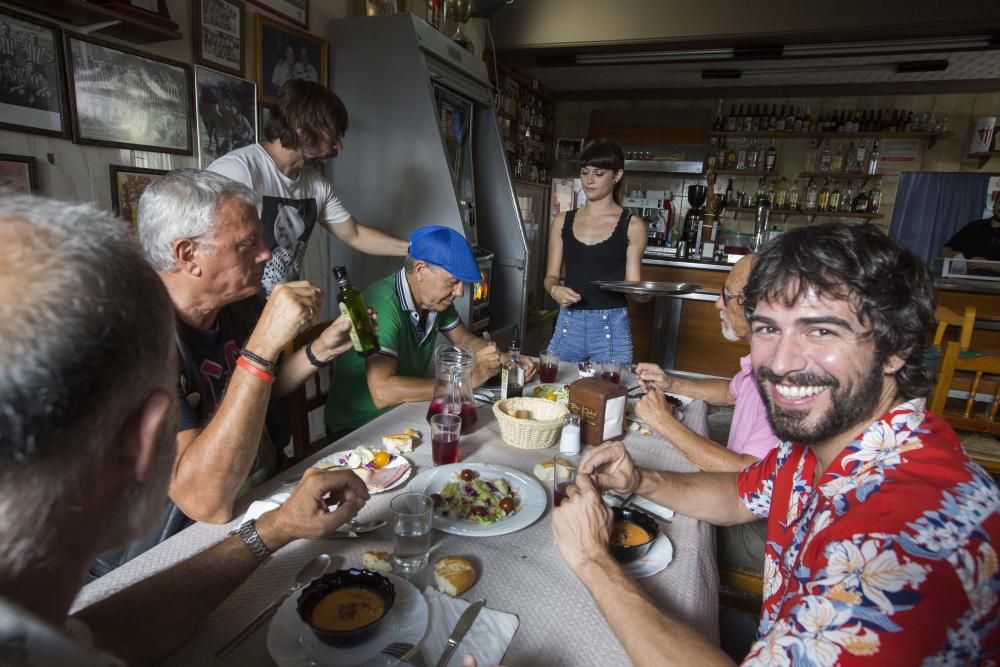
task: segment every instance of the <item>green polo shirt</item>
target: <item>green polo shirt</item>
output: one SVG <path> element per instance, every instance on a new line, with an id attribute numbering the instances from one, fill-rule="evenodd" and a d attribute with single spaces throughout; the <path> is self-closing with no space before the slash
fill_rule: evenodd
<path id="1" fill-rule="evenodd" d="M 364 292 L 365 303 L 377 314 L 377 336 L 381 349 L 379 353 L 397 359 L 397 375 L 408 377 L 425 377 L 428 365 L 432 360 L 439 332 L 450 331 L 460 324 L 461 320 L 454 306 L 450 305 L 444 312 L 424 311 L 422 322 L 412 297 L 404 270 L 370 284 Z M 356 428 L 387 412 L 395 406 L 379 409 L 374 406 L 367 384 L 365 359 L 352 349 L 337 358 L 325 412 L 325 421 L 329 433 Z"/>

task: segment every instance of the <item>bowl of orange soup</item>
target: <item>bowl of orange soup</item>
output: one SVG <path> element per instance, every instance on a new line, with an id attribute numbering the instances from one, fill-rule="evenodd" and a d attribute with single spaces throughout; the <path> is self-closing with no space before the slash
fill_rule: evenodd
<path id="1" fill-rule="evenodd" d="M 300 617 L 310 628 L 320 641 L 336 647 L 349 647 L 360 643 L 372 634 L 389 611 L 395 599 L 395 591 L 391 582 L 381 574 L 372 571 L 352 568 L 329 573 L 317 579 L 304 589 L 298 601 L 297 609 Z"/>
<path id="2" fill-rule="evenodd" d="M 620 562 L 629 562 L 637 559 L 646 554 L 659 534 L 659 529 L 655 520 L 648 514 L 636 508 L 630 508 L 613 507 L 614 517 L 609 542 L 609 549 L 614 558 Z"/>

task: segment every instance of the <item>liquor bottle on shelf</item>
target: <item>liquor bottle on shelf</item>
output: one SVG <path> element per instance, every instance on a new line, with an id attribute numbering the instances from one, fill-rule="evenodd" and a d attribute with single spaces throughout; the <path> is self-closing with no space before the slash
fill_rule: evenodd
<path id="1" fill-rule="evenodd" d="M 762 128 L 762 122 L 765 122 L 764 110 L 762 110 L 761 105 L 755 105 L 755 112 L 753 117 L 752 126 L 752 131 L 760 131 Z"/>
<path id="2" fill-rule="evenodd" d="M 720 99 L 718 103 L 717 113 L 714 121 L 712 130 L 716 132 L 722 131 L 724 127 L 723 114 L 723 101 Z"/>
<path id="3" fill-rule="evenodd" d="M 770 145 L 765 154 L 764 163 L 764 169 L 768 172 L 774 172 L 776 167 L 777 159 L 777 151 L 774 138 L 772 138 Z"/>
<path id="4" fill-rule="evenodd" d="M 831 171 L 832 155 L 829 144 L 829 140 L 823 140 L 820 147 L 818 162 L 818 171 L 823 172 L 827 172 Z"/>
<path id="5" fill-rule="evenodd" d="M 912 132 L 914 125 L 913 111 L 906 112 L 907 113 L 903 128 L 903 132 Z"/>
<path id="6" fill-rule="evenodd" d="M 735 131 L 737 118 L 735 110 L 735 105 L 733 104 L 730 108 L 729 116 L 726 118 L 725 127 L 725 131 L 730 132 Z"/>
<path id="7" fill-rule="evenodd" d="M 747 152 L 746 167 L 749 170 L 756 170 L 760 169 L 760 150 L 757 141 L 757 137 L 753 137 L 751 140 L 750 146 Z"/>
<path id="8" fill-rule="evenodd" d="M 790 210 L 798 210 L 799 206 L 799 198 L 800 196 L 798 179 L 794 179 L 788 193 L 787 202 L 787 208 Z"/>
<path id="9" fill-rule="evenodd" d="M 752 205 L 756 206 L 763 200 L 767 198 L 766 186 L 764 176 L 759 179 L 757 190 L 756 190 L 752 201 Z"/>
<path id="10" fill-rule="evenodd" d="M 332 270 L 339 287 L 337 298 L 338 307 L 341 314 L 347 316 L 351 322 L 351 328 L 350 335 L 355 351 L 366 357 L 381 350 L 373 327 L 371 318 L 361 292 L 351 284 L 345 266 L 335 266 Z"/>
<path id="11" fill-rule="evenodd" d="M 861 124 L 861 116 L 860 111 L 855 110 L 854 117 L 852 123 L 852 132 L 859 132 Z"/>
<path id="12" fill-rule="evenodd" d="M 788 194 L 787 181 L 785 177 L 782 177 L 775 189 L 773 198 L 772 199 L 773 208 L 778 209 L 785 209 L 787 204 Z"/>
<path id="13" fill-rule="evenodd" d="M 819 139 L 812 139 L 810 142 L 810 146 L 807 152 L 806 156 L 805 171 L 809 172 L 816 171 L 817 163 L 817 158 L 819 143 Z"/>
<path id="14" fill-rule="evenodd" d="M 848 181 L 840 195 L 839 210 L 849 212 L 852 210 L 853 202 L 853 189 L 850 181 Z"/>
<path id="15" fill-rule="evenodd" d="M 833 212 L 839 211 L 841 200 L 841 193 L 839 183 L 835 180 L 833 184 L 833 187 L 829 194 L 826 210 Z"/>
<path id="16" fill-rule="evenodd" d="M 747 146 L 747 137 L 743 136 L 741 140 L 740 146 L 736 153 L 736 163 L 735 168 L 739 170 L 745 170 L 747 167 L 747 155 L 748 151 Z"/>
<path id="17" fill-rule="evenodd" d="M 835 172 L 843 172 L 845 151 L 843 144 L 839 144 L 833 156 L 830 165 L 830 171 Z"/>
<path id="18" fill-rule="evenodd" d="M 767 118 L 767 131 L 772 132 L 776 131 L 777 120 L 776 111 L 776 105 L 772 103 L 770 113 Z"/>
<path id="19" fill-rule="evenodd" d="M 867 194 L 863 188 L 860 188 L 858 193 L 854 200 L 852 208 L 854 212 L 867 212 L 869 200 Z"/>
<path id="20" fill-rule="evenodd" d="M 710 145 L 708 155 L 706 156 L 705 171 L 714 170 L 717 166 L 718 146 L 718 138 L 713 135 L 710 139 Z"/>
<path id="21" fill-rule="evenodd" d="M 825 181 L 823 186 L 819 191 L 816 201 L 816 210 L 825 211 L 828 209 L 830 194 L 829 186 L 829 181 Z"/>
<path id="22" fill-rule="evenodd" d="M 793 122 L 793 131 L 798 132 L 804 131 L 803 124 L 803 118 L 804 112 L 800 111 L 800 112 L 795 118 Z"/>
<path id="23" fill-rule="evenodd" d="M 867 208 L 869 213 L 875 214 L 879 213 L 882 195 L 881 186 L 881 179 L 876 179 L 874 187 L 868 194 L 868 204 Z"/>
<path id="24" fill-rule="evenodd" d="M 862 138 L 855 151 L 853 163 L 851 171 L 855 173 L 861 173 L 866 169 L 867 163 L 867 152 L 866 139 Z"/>
<path id="25" fill-rule="evenodd" d="M 725 197 L 724 202 L 726 206 L 732 207 L 737 203 L 734 197 L 733 183 L 733 179 L 730 177 L 727 187 L 725 191 Z"/>
<path id="26" fill-rule="evenodd" d="M 805 206 L 803 207 L 807 210 L 816 210 L 818 203 L 818 195 L 819 189 L 814 179 L 810 179 L 806 193 Z"/>
<path id="27" fill-rule="evenodd" d="M 875 175 L 877 171 L 880 155 L 878 139 L 876 137 L 872 148 L 868 156 L 865 173 L 869 175 Z"/>
<path id="28" fill-rule="evenodd" d="M 732 170 L 736 168 L 738 157 L 738 152 L 731 142 L 730 142 L 726 151 L 725 165 L 725 169 Z"/>
<path id="29" fill-rule="evenodd" d="M 788 115 L 786 118 L 785 131 L 794 131 L 794 125 L 796 116 L 795 112 L 795 108 L 793 105 L 789 105 Z"/>
<path id="30" fill-rule="evenodd" d="M 742 131 L 751 131 L 753 123 L 753 116 L 752 105 L 747 104 L 747 109 L 743 117 L 742 127 Z"/>
<path id="31" fill-rule="evenodd" d="M 786 110 L 785 105 L 782 105 L 779 113 L 775 121 L 775 126 L 774 130 L 780 132 L 785 131 L 786 127 Z"/>

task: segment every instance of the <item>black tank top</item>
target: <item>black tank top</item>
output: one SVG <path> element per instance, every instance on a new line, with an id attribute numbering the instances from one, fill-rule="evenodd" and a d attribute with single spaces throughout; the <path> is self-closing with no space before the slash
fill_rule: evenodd
<path id="1" fill-rule="evenodd" d="M 581 301 L 570 308 L 582 310 L 601 310 L 627 307 L 627 300 L 623 294 L 604 290 L 592 284 L 594 280 L 609 281 L 620 281 L 625 279 L 630 211 L 624 209 L 614 230 L 609 238 L 593 245 L 584 244 L 574 236 L 573 227 L 576 210 L 567 212 L 562 229 L 563 255 L 565 270 L 565 285 L 581 295 Z"/>

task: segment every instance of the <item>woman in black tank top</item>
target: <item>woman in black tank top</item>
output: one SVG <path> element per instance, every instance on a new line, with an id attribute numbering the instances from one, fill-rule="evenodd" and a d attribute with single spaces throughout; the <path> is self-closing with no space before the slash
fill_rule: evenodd
<path id="1" fill-rule="evenodd" d="M 619 145 L 607 139 L 594 139 L 581 152 L 581 179 L 587 202 L 585 207 L 555 216 L 549 236 L 547 265 L 544 286 L 561 308 L 549 349 L 565 361 L 632 362 L 632 339 L 625 295 L 599 289 L 591 283 L 598 280 L 640 280 L 641 257 L 646 247 L 647 232 L 643 221 L 622 208 L 620 195 L 624 164 L 624 155 Z M 561 273 L 565 275 L 564 284 L 560 284 Z"/>

